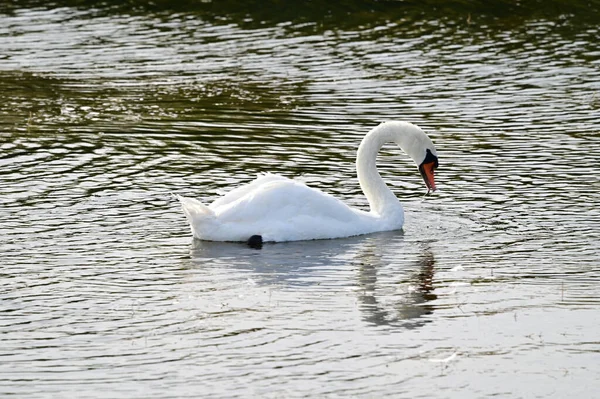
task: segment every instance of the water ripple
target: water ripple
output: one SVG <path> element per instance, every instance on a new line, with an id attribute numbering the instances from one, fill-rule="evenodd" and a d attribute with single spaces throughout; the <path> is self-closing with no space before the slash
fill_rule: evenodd
<path id="1" fill-rule="evenodd" d="M 20 7 L 0 12 L 0 138 L 1 306 L 0 393 L 22 396 L 196 397 L 198 392 L 215 397 L 301 397 L 305 396 L 432 397 L 451 390 L 483 396 L 528 396 L 527 383 L 536 384 L 539 395 L 589 395 L 588 382 L 596 378 L 598 279 L 600 216 L 598 209 L 598 95 L 600 79 L 597 24 L 575 23 L 572 16 L 552 18 L 451 13 L 439 16 L 379 9 L 347 15 L 335 25 L 336 9 L 323 22 L 304 17 L 256 19 L 261 13 L 215 15 L 198 11 L 128 10 L 111 3 L 102 7 Z M 385 146 L 378 161 L 383 176 L 405 204 L 407 219 L 404 231 L 337 240 L 266 245 L 260 252 L 241 244 L 192 242 L 184 217 L 170 192 L 193 196 L 208 202 L 265 170 L 295 176 L 358 207 L 367 208 L 354 173 L 355 150 L 365 132 L 385 119 L 406 119 L 421 125 L 436 143 L 440 157 L 439 192 L 427 198 L 415 167 L 393 147 Z M 515 369 L 523 383 L 513 385 Z"/>

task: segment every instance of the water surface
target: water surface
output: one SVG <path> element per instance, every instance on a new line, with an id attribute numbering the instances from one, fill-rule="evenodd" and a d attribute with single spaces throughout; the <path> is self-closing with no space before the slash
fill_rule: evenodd
<path id="1" fill-rule="evenodd" d="M 224 3 L 91 4 L 75 1 L 44 3 L 27 1 L 0 7 L 0 275 L 0 393 L 20 397 L 352 397 L 592 397 L 598 388 L 600 280 L 599 152 L 600 60 L 597 4 L 550 2 L 547 6 L 465 3 L 450 5 L 353 2 L 341 7 L 303 6 L 296 10 Z M 403 119 L 421 125 L 436 143 L 441 163 L 437 178 L 440 191 L 429 197 L 415 168 L 395 147 L 385 147 L 379 161 L 383 176 L 406 207 L 405 230 L 344 239 L 266 245 L 259 251 L 237 244 L 192 241 L 184 216 L 170 192 L 196 197 L 207 203 L 266 170 L 298 178 L 357 207 L 367 208 L 354 172 L 354 153 L 363 135 L 382 120 Z"/>

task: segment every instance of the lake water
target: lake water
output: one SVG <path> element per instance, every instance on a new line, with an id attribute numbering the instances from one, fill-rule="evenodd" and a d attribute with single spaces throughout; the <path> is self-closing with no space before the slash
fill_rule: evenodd
<path id="1" fill-rule="evenodd" d="M 344 2 L 343 6 L 273 2 L 89 2 L 76 0 L 57 2 L 24 1 L 0 6 L 0 395 L 18 397 L 197 398 L 267 397 L 472 398 L 594 397 L 600 387 L 600 166 L 600 7 L 597 2 L 452 3 Z M 173 192 L 208 202 L 266 170 L 298 178 L 357 207 L 367 208 L 354 172 L 355 151 L 363 135 L 381 120 L 407 120 L 424 128 L 437 146 L 440 164 L 436 178 L 440 190 L 430 197 L 415 167 L 394 146 L 386 147 L 378 160 L 383 176 L 406 207 L 405 230 L 343 239 L 265 245 L 260 251 L 238 244 L 194 241 Z"/>

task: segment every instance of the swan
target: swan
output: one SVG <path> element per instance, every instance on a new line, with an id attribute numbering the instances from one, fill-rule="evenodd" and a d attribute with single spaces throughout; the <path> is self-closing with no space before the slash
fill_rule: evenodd
<path id="1" fill-rule="evenodd" d="M 269 173 L 259 176 L 253 181 L 234 189 L 207 206 L 198 200 L 177 195 L 191 228 L 193 236 L 199 240 L 245 242 L 251 238 L 260 242 L 276 242 L 340 238 L 382 231 L 397 230 L 403 228 L 404 214 L 402 205 L 380 176 L 376 164 L 377 153 L 385 143 L 394 142 L 416 163 L 425 183 L 429 193 L 436 190 L 433 173 L 439 165 L 436 150 L 430 138 L 417 125 L 400 121 L 389 121 L 380 124 L 368 132 L 360 144 L 357 153 L 356 166 L 359 183 L 370 205 L 370 212 L 353 208 L 331 195 L 292 179 Z"/>

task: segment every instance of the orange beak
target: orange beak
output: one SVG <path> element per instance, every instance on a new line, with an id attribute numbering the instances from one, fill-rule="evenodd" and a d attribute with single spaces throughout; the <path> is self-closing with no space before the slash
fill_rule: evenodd
<path id="1" fill-rule="evenodd" d="M 435 168 L 437 167 L 437 161 L 431 161 L 433 162 L 424 163 L 419 166 L 419 170 L 428 189 L 428 194 L 436 190 L 436 187 L 434 177 Z"/>

